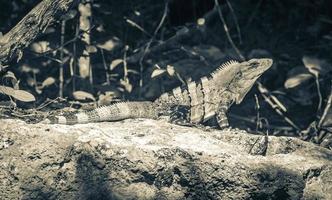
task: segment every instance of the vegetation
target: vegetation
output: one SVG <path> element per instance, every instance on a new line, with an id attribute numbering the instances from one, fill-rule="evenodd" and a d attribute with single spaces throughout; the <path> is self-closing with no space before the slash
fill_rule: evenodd
<path id="1" fill-rule="evenodd" d="M 241 105 L 233 107 L 229 113 L 232 127 L 239 127 L 265 134 L 295 136 L 332 149 L 332 136 L 331 132 L 332 116 L 331 106 L 332 96 L 331 77 L 332 15 L 330 11 L 332 2 L 328 0 L 253 1 L 227 0 L 166 0 L 162 1 L 144 0 L 129 1 L 83 0 L 57 19 L 26 48 L 22 49 L 10 62 L 1 60 L 0 71 L 0 117 L 16 116 L 28 121 L 35 121 L 35 111 L 51 111 L 62 107 L 87 108 L 87 102 L 92 102 L 92 106 L 105 105 L 115 101 L 128 100 L 152 100 L 164 92 L 184 83 L 190 79 L 196 79 L 210 72 L 222 63 L 230 59 L 241 60 L 256 57 L 273 57 L 274 65 L 263 77 Z M 5 35 L 33 8 L 40 2 L 35 0 L 1 1 L 0 14 L 0 31 Z"/>

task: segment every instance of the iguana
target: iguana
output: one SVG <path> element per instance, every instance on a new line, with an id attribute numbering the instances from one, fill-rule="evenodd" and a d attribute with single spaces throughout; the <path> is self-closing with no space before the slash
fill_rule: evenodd
<path id="1" fill-rule="evenodd" d="M 243 62 L 229 61 L 222 65 L 208 76 L 203 77 L 197 81 L 188 82 L 185 86 L 178 87 L 167 93 L 163 94 L 154 101 L 139 101 L 114 103 L 112 105 L 100 107 L 90 111 L 79 112 L 75 114 L 69 114 L 66 116 L 53 116 L 47 118 L 43 123 L 64 124 L 76 124 L 106 121 L 115 121 L 130 118 L 149 118 L 156 119 L 162 116 L 170 116 L 171 121 L 178 124 L 183 124 L 187 123 L 192 124 L 204 123 L 208 121 L 213 122 L 220 128 L 228 127 L 228 122 L 226 112 L 233 103 L 239 104 L 251 88 L 255 82 L 273 63 L 272 59 L 264 58 L 259 59 L 253 59 Z"/>

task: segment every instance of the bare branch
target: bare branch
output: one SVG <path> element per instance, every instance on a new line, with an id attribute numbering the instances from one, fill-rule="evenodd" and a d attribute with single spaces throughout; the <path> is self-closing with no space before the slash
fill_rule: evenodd
<path id="1" fill-rule="evenodd" d="M 30 44 L 40 33 L 44 32 L 49 25 L 57 18 L 65 13 L 73 4 L 78 2 L 78 0 L 44 0 L 34 8 L 13 28 L 6 34 L 0 38 L 0 64 L 4 65 L 10 61 L 17 57 L 19 58 L 22 54 L 22 50 Z"/>

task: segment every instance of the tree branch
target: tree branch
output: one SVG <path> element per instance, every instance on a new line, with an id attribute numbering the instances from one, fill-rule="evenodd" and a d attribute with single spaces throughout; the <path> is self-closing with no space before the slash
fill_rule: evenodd
<path id="1" fill-rule="evenodd" d="M 30 44 L 39 34 L 44 32 L 49 25 L 57 18 L 64 14 L 70 7 L 78 2 L 78 0 L 44 0 L 34 8 L 13 28 L 6 34 L 0 38 L 0 66 L 6 64 L 10 61 L 17 57 L 19 58 L 22 54 L 22 50 Z"/>

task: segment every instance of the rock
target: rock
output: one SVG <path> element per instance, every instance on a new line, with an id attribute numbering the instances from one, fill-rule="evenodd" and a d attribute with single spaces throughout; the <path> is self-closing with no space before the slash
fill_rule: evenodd
<path id="1" fill-rule="evenodd" d="M 157 121 L 153 120 L 141 119 L 67 126 L 63 125 L 28 124 L 22 121 L 10 119 L 0 119 L 0 199 L 332 199 L 332 152 L 328 150 L 294 138 L 269 136 L 267 147 L 264 152 L 257 155 L 250 155 L 251 148 L 264 136 L 250 134 L 239 130 L 214 130 L 206 131 L 195 128 L 185 127 L 169 124 L 162 120 Z"/>

